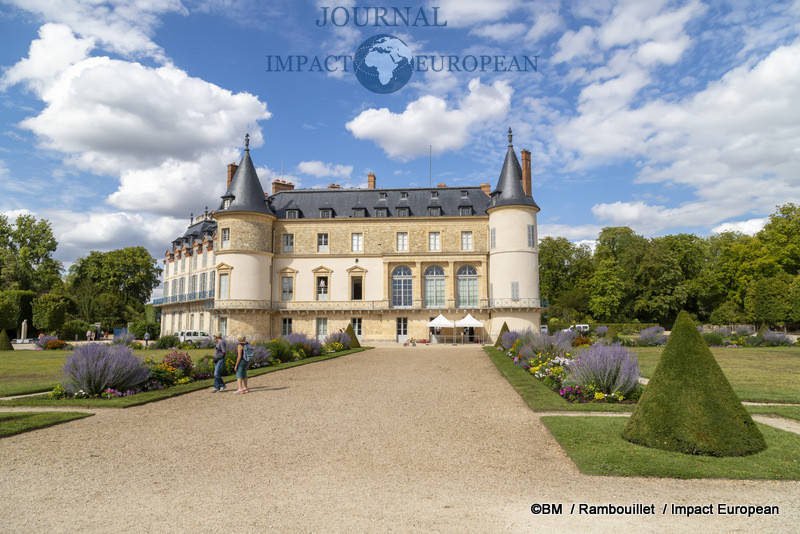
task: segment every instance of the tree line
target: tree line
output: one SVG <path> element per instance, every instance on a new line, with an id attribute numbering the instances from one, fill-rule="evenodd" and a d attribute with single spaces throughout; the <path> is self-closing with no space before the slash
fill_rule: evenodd
<path id="1" fill-rule="evenodd" d="M 156 261 L 144 247 L 138 246 L 103 252 L 91 251 L 88 256 L 77 259 L 64 274 L 62 263 L 52 258 L 58 246 L 49 221 L 28 215 L 19 215 L 13 223 L 0 214 L 0 330 L 14 331 L 17 337 L 21 336 L 21 323 L 27 319 L 30 335 L 59 332 L 65 338 L 72 339 L 75 334 L 83 336 L 90 325 L 100 323 L 102 329 L 108 332 L 132 322 L 156 323 L 155 310 L 146 306 L 153 289 L 159 285 L 162 269 L 157 266 Z"/>
<path id="2" fill-rule="evenodd" d="M 594 251 L 585 245 L 577 245 L 562 237 L 544 237 L 540 243 L 540 295 L 550 301 L 548 317 L 556 323 L 593 322 L 625 323 L 633 321 L 658 323 L 669 328 L 680 310 L 686 310 L 698 320 L 721 325 L 751 323 L 772 327 L 800 324 L 800 206 L 789 203 L 777 208 L 761 231 L 754 236 L 731 231 L 705 237 L 685 233 L 649 238 L 637 234 L 629 227 L 605 227 L 599 234 Z"/>

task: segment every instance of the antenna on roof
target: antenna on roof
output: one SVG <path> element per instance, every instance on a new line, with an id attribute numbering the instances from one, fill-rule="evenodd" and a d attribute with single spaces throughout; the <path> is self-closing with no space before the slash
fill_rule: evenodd
<path id="1" fill-rule="evenodd" d="M 432 187 L 432 145 L 429 145 L 429 187 Z"/>

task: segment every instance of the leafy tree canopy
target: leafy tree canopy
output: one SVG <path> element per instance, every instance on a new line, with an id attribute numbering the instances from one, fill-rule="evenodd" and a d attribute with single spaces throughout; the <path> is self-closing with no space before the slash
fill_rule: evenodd
<path id="1" fill-rule="evenodd" d="M 6 216 L 0 215 L 0 289 L 32 290 L 37 292 L 46 291 L 60 286 L 61 263 L 51 257 L 56 250 L 57 243 L 53 235 L 50 223 L 46 220 L 39 220 L 29 215 L 20 215 L 12 225 Z"/>
<path id="2" fill-rule="evenodd" d="M 69 279 L 73 288 L 77 288 L 89 281 L 97 286 L 101 292 L 118 293 L 136 302 L 143 304 L 149 299 L 153 289 L 159 284 L 159 280 L 162 269 L 156 266 L 156 261 L 144 247 L 136 246 L 105 252 L 91 251 L 88 257 L 78 259 L 70 269 Z M 86 285 L 86 292 L 97 293 Z"/>

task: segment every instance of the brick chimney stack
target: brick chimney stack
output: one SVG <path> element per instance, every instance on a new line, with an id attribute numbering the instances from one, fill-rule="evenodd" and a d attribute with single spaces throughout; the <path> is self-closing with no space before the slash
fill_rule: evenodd
<path id="1" fill-rule="evenodd" d="M 275 179 L 272 183 L 272 193 L 273 195 L 279 192 L 289 190 L 294 190 L 294 184 L 283 180 Z"/>
<path id="2" fill-rule="evenodd" d="M 530 151 L 523 149 L 521 152 L 522 165 L 521 163 L 522 171 L 522 176 L 523 188 L 526 195 L 532 196 L 531 173 L 531 155 Z"/>
<path id="3" fill-rule="evenodd" d="M 376 187 L 376 177 L 374 173 L 369 173 L 368 176 L 368 188 L 371 189 L 375 189 Z"/>
<path id="4" fill-rule="evenodd" d="M 330 184 L 328 187 L 328 189 L 341 189 L 341 186 L 337 184 Z"/>
<path id="5" fill-rule="evenodd" d="M 444 183 L 438 183 L 437 186 L 437 188 L 445 188 L 446 186 L 446 184 Z"/>
<path id="6" fill-rule="evenodd" d="M 480 183 L 481 190 L 488 196 L 490 196 L 491 191 L 491 187 L 490 183 L 482 183 L 481 185 Z"/>
<path id="7" fill-rule="evenodd" d="M 238 165 L 234 163 L 232 163 L 227 165 L 227 183 L 226 188 L 229 188 L 232 180 L 236 173 L 238 169 Z"/>

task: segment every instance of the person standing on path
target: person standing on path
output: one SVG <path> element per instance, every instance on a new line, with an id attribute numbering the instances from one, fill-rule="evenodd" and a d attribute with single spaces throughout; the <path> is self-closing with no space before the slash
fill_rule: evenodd
<path id="1" fill-rule="evenodd" d="M 144 335 L 145 345 L 147 347 L 149 343 L 150 337 L 150 336 L 149 332 L 146 331 Z"/>
<path id="2" fill-rule="evenodd" d="M 252 350 L 246 340 L 246 335 L 242 335 L 238 338 L 237 355 L 237 360 L 234 367 L 236 373 L 239 389 L 235 392 L 238 394 L 248 393 L 249 391 L 247 381 L 247 368 L 249 364 L 249 359 L 245 357 L 245 351 L 248 350 L 248 351 Z"/>
<path id="3" fill-rule="evenodd" d="M 226 351 L 226 346 L 225 341 L 223 341 L 220 333 L 215 333 L 214 338 L 216 342 L 213 359 L 214 367 L 214 383 L 213 392 L 218 392 L 227 388 L 222 378 L 222 371 L 224 366 Z"/>

